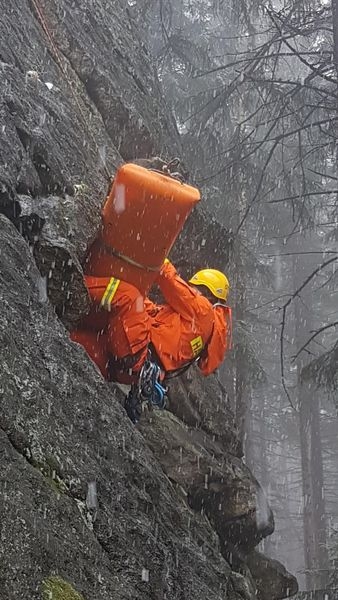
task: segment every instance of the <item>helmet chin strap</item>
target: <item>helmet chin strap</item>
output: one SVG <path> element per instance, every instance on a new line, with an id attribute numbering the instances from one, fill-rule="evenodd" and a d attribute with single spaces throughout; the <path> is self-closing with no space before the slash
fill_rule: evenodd
<path id="1" fill-rule="evenodd" d="M 217 300 L 213 305 L 213 307 L 219 306 L 226 307 L 226 301 L 221 301 Z"/>

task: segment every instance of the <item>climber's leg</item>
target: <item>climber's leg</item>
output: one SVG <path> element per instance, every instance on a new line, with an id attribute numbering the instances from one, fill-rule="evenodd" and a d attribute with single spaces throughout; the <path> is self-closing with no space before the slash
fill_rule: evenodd
<path id="1" fill-rule="evenodd" d="M 111 378 L 122 383 L 133 383 L 137 381 L 139 372 L 147 357 L 150 338 L 150 322 L 149 317 L 145 310 L 143 297 L 135 287 L 125 282 L 121 281 L 114 297 L 108 319 L 108 349 L 110 356 L 110 366 Z"/>
<path id="2" fill-rule="evenodd" d="M 79 328 L 71 332 L 70 337 L 73 341 L 82 345 L 92 360 L 97 366 L 105 379 L 109 379 L 109 355 L 107 345 L 107 335 L 100 332 L 96 332 L 92 330 L 88 330 Z"/>

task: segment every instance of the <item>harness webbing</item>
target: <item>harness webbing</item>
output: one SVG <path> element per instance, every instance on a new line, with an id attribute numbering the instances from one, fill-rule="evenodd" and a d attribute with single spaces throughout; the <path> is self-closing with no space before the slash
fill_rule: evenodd
<path id="1" fill-rule="evenodd" d="M 107 252 L 129 264 L 140 269 L 142 269 L 149 272 L 159 272 L 162 266 L 162 264 L 156 267 L 146 266 L 148 265 L 143 265 L 139 263 L 133 259 L 113 248 L 103 243 L 102 244 L 102 245 Z"/>

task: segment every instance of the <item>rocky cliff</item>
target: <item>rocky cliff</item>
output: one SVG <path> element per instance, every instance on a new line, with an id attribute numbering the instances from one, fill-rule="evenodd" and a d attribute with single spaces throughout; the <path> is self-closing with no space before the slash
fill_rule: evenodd
<path id="1" fill-rule="evenodd" d="M 66 326 L 89 306 L 82 280 L 81 262 L 100 225 L 100 208 L 106 195 L 111 174 L 122 161 L 155 154 L 170 156 L 180 153 L 180 140 L 173 120 L 168 113 L 148 56 L 123 0 L 12 0 L 0 0 L 0 63 L 2 84 L 0 88 L 0 352 L 1 541 L 0 548 L 0 599 L 74 600 L 161 599 L 171 600 L 281 598 L 296 592 L 296 580 L 279 565 L 254 551 L 260 540 L 273 531 L 273 517 L 260 486 L 243 463 L 232 414 L 226 397 L 214 376 L 204 381 L 193 371 L 171 384 L 169 411 L 144 413 L 139 429 L 132 426 L 121 407 L 125 391 L 105 382 L 80 346 L 70 343 Z M 225 266 L 230 241 L 225 230 L 205 215 L 201 209 L 192 215 L 173 255 L 184 269 L 197 267 L 211 258 L 217 267 Z"/>

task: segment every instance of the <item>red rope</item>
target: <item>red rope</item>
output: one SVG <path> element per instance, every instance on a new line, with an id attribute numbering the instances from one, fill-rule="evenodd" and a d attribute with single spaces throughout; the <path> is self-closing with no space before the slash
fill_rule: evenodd
<path id="1" fill-rule="evenodd" d="M 79 101 L 74 91 L 71 79 L 69 77 L 67 72 L 62 63 L 63 58 L 57 46 L 54 41 L 41 8 L 39 5 L 38 0 L 32 0 L 33 6 L 36 12 L 41 26 L 46 36 L 49 41 L 53 51 L 57 63 L 70 88 L 73 97 L 81 115 L 84 125 L 98 152 L 100 155 L 100 151 L 95 138 L 88 125 L 87 120 Z M 105 163 L 103 163 L 104 169 L 109 181 L 111 180 L 111 176 Z M 115 168 L 118 167 L 114 164 Z"/>

